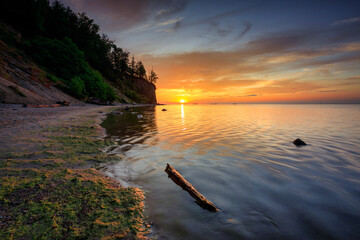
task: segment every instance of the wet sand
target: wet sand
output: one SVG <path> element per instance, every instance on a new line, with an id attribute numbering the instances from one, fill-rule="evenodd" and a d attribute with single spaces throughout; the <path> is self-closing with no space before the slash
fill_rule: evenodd
<path id="1" fill-rule="evenodd" d="M 100 151 L 104 146 L 105 131 L 99 125 L 107 113 L 114 109 L 127 106 L 107 106 L 91 105 L 49 108 L 25 108 L 21 105 L 5 104 L 0 104 L 0 184 L 7 190 L 0 196 L 5 201 L 0 201 L 0 226 L 4 231 L 5 236 L 17 235 L 13 239 L 34 238 L 44 234 L 49 237 L 58 234 L 68 233 L 72 229 L 84 229 L 73 232 L 74 236 L 83 237 L 92 234 L 93 224 L 101 226 L 102 230 L 96 232 L 99 238 L 118 235 L 127 232 L 124 236 L 129 237 L 142 236 L 147 230 L 142 220 L 143 197 L 141 190 L 134 188 L 122 188 L 119 183 L 107 177 L 102 173 L 91 167 L 97 162 L 103 162 L 115 160 Z M 39 219 L 45 219 L 50 216 L 46 221 L 34 220 L 34 216 L 31 212 L 37 212 L 36 207 L 43 207 L 50 204 L 53 213 L 45 215 L 39 215 Z M 88 208 L 89 204 L 95 205 L 100 201 L 104 201 L 109 198 L 114 200 L 103 204 L 107 205 L 105 212 L 97 207 L 84 215 L 83 210 Z M 77 187 L 88 188 L 89 184 L 94 188 L 88 189 L 92 194 L 83 194 L 77 191 Z M 117 214 L 108 219 L 105 217 L 123 210 L 125 205 L 128 215 Z M 73 191 L 74 195 L 57 198 L 56 196 L 67 191 Z M 103 222 L 92 222 L 96 214 L 102 214 Z M 57 217 L 68 215 L 73 212 L 79 212 L 72 218 Z M 62 204 L 73 207 L 66 209 L 57 208 Z M 45 232 L 38 229 L 36 224 L 40 224 L 43 229 L 51 229 Z M 117 226 L 113 229 L 106 230 L 104 226 Z M 83 199 L 83 202 L 72 202 L 72 199 Z M 93 196 L 107 196 L 103 198 L 89 198 Z M 48 199 L 46 204 L 42 204 L 43 198 Z M 55 229 L 51 230 L 54 225 L 59 226 Z M 65 191 L 61 189 L 67 186 Z M 33 197 L 37 201 L 32 201 Z"/>

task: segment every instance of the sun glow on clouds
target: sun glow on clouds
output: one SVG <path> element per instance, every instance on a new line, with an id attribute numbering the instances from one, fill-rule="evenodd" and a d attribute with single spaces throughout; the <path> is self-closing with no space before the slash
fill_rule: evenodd
<path id="1" fill-rule="evenodd" d="M 359 76 L 360 52 L 359 46 L 360 42 L 352 42 L 344 44 L 340 44 L 332 47 L 324 47 L 317 49 L 304 49 L 288 51 L 284 48 L 275 52 L 271 49 L 265 49 L 261 51 L 253 52 L 249 49 L 239 49 L 235 52 L 196 52 L 145 58 L 156 66 L 160 78 L 157 93 L 159 102 L 178 102 L 184 95 L 189 102 L 209 103 L 215 102 L 333 102 L 360 101 L 360 79 L 354 77 Z"/>
<path id="2" fill-rule="evenodd" d="M 359 13 L 360 5 L 359 1 L 343 1 L 332 4 L 315 4 L 311 0 L 298 1 L 291 4 L 284 4 L 271 0 L 255 4 L 250 1 L 227 0 L 225 4 L 215 1 L 127 0 L 122 1 L 112 0 L 59 0 L 70 5 L 80 12 L 86 12 L 119 46 L 135 54 L 136 60 L 141 60 L 147 68 L 153 68 L 159 77 L 157 84 L 157 98 L 159 103 L 178 103 L 182 99 L 190 103 L 237 102 L 360 102 L 360 18 Z M 305 11 L 308 17 L 304 18 Z"/>

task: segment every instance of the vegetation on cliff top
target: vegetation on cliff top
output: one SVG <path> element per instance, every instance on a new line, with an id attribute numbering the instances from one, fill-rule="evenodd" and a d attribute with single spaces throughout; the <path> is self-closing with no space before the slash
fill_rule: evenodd
<path id="1" fill-rule="evenodd" d="M 136 62 L 134 57 L 129 61 L 130 53 L 119 47 L 105 35 L 100 33 L 100 27 L 84 13 L 77 14 L 57 1 L 51 4 L 48 0 L 2 0 L 0 4 L 0 19 L 13 27 L 20 32 L 25 41 L 16 41 L 16 37 L 3 37 L 2 40 L 17 47 L 24 49 L 26 53 L 51 74 L 55 76 L 51 78 L 59 87 L 77 98 L 82 99 L 93 97 L 103 100 L 115 101 L 116 93 L 105 79 L 131 98 L 141 100 L 138 90 L 131 80 L 134 77 L 139 77 L 147 80 L 152 83 L 156 83 L 158 77 L 152 69 L 147 77 L 145 68 L 141 61 Z"/>

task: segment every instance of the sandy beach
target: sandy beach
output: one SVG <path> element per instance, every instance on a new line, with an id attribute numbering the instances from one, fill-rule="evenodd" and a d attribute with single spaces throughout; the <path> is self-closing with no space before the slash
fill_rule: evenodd
<path id="1" fill-rule="evenodd" d="M 66 238 L 85 238 L 94 237 L 98 239 L 106 237 L 113 239 L 119 237 L 142 238 L 146 230 L 143 220 L 143 192 L 136 188 L 122 188 L 119 183 L 93 168 L 97 163 L 120 160 L 115 157 L 108 156 L 102 151 L 107 143 L 102 139 L 105 135 L 104 129 L 99 126 L 102 120 L 110 110 L 121 106 L 101 106 L 93 105 L 47 108 L 25 108 L 20 105 L 0 104 L 0 181 L 2 190 L 0 196 L 0 238 L 7 239 L 12 236 L 16 239 L 43 238 L 61 239 Z"/>
<path id="2" fill-rule="evenodd" d="M 19 144 L 19 141 L 26 136 L 28 136 L 35 130 L 39 130 L 47 127 L 59 125 L 65 120 L 79 121 L 79 118 L 84 117 L 89 117 L 89 115 L 98 122 L 104 114 L 98 112 L 104 112 L 108 109 L 115 106 L 100 106 L 88 104 L 81 106 L 60 107 L 50 108 L 28 108 L 18 104 L 0 104 L 0 151 L 4 151 L 14 144 Z"/>

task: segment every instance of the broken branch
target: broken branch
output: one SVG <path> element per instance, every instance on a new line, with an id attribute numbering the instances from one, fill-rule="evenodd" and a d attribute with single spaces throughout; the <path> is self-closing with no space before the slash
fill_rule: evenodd
<path id="1" fill-rule="evenodd" d="M 200 206 L 210 211 L 216 212 L 218 210 L 213 203 L 208 200 L 201 194 L 186 180 L 174 169 L 171 165 L 167 164 L 165 171 L 172 180 L 184 190 L 188 192 L 196 201 Z"/>

